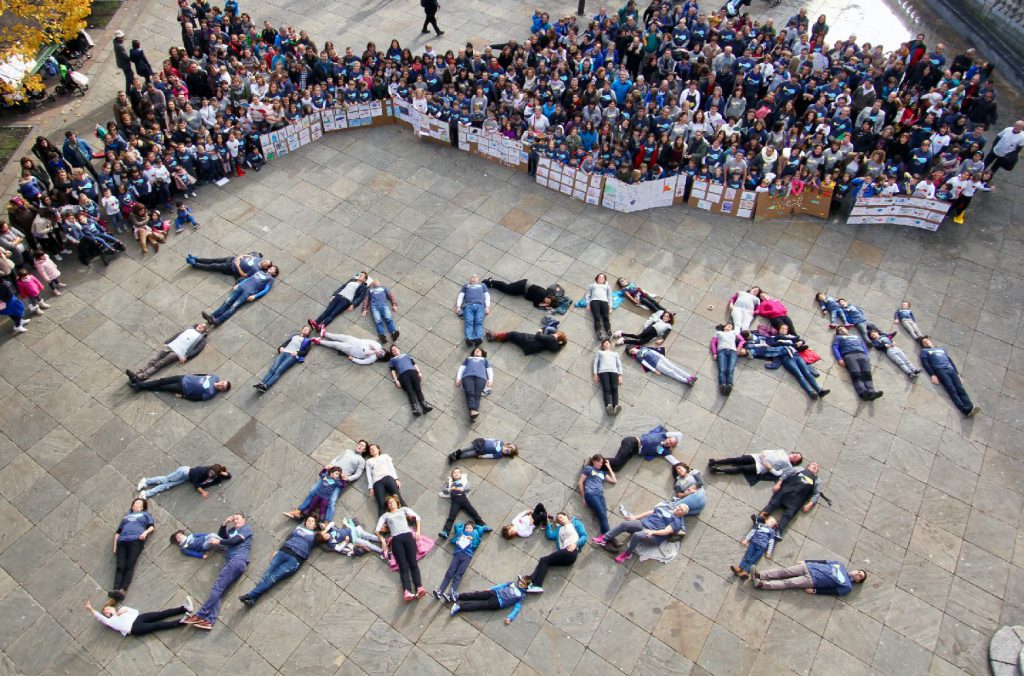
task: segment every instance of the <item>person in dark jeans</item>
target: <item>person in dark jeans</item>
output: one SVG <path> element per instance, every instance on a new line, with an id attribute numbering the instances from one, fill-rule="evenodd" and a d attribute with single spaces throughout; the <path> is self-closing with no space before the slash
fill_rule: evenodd
<path id="1" fill-rule="evenodd" d="M 543 593 L 543 582 L 550 566 L 565 567 L 571 566 L 575 563 L 580 550 L 587 541 L 587 532 L 582 522 L 576 517 L 570 518 L 565 512 L 559 512 L 553 521 L 546 524 L 545 533 L 547 539 L 556 541 L 558 549 L 554 552 L 539 559 L 535 569 L 530 577 L 532 582 L 526 590 L 530 593 Z"/>
<path id="2" fill-rule="evenodd" d="M 232 257 L 214 258 L 201 258 L 188 254 L 186 258 L 186 263 L 196 270 L 217 272 L 230 275 L 238 279 L 248 277 L 258 270 L 267 270 L 274 264 L 269 260 L 263 259 L 262 253 L 254 251 L 246 254 Z"/>
<path id="3" fill-rule="evenodd" d="M 303 524 L 293 529 L 288 538 L 274 554 L 262 577 L 253 589 L 238 598 L 248 608 L 253 607 L 259 598 L 282 580 L 295 574 L 307 559 L 314 543 L 324 543 L 330 538 L 324 531 L 317 530 L 317 520 L 315 516 L 310 516 L 305 519 Z"/>
<path id="4" fill-rule="evenodd" d="M 396 387 L 403 390 L 406 394 L 409 400 L 413 415 L 418 417 L 422 414 L 426 414 L 433 410 L 432 406 L 426 402 L 422 392 L 421 383 L 422 374 L 414 359 L 408 353 L 403 353 L 397 345 L 391 344 L 389 365 L 392 379 Z"/>
<path id="5" fill-rule="evenodd" d="M 841 326 L 836 329 L 836 334 L 832 344 L 832 352 L 840 366 L 844 366 L 849 373 L 856 393 L 863 401 L 872 401 L 882 396 L 884 392 L 874 389 L 871 371 L 871 363 L 867 346 L 860 336 L 850 334 L 846 326 Z"/>
<path id="6" fill-rule="evenodd" d="M 321 332 L 321 338 L 326 332 L 326 327 L 339 315 L 348 310 L 353 310 L 362 303 L 367 292 L 368 274 L 362 271 L 355 276 L 351 278 L 333 292 L 331 299 L 327 306 L 315 320 L 308 320 L 311 327 Z"/>
<path id="7" fill-rule="evenodd" d="M 793 467 L 784 471 L 772 489 L 773 495 L 761 512 L 751 517 L 755 524 L 766 518 L 774 511 L 782 508 L 783 512 L 777 528 L 777 539 L 782 540 L 787 525 L 798 512 L 808 513 L 817 503 L 821 496 L 821 485 L 819 477 L 820 465 L 816 462 L 812 462 L 805 468 Z"/>
<path id="8" fill-rule="evenodd" d="M 385 528 L 390 536 L 385 551 L 389 551 L 394 555 L 399 571 L 403 589 L 403 597 L 406 602 L 426 596 L 426 590 L 422 584 L 417 558 L 417 540 L 419 539 L 422 519 L 413 511 L 407 507 L 401 507 L 398 496 L 390 495 L 386 501 L 386 511 L 380 516 L 375 529 L 376 534 L 384 541 L 385 537 Z M 415 530 L 409 524 L 410 520 L 415 522 Z"/>
<path id="9" fill-rule="evenodd" d="M 445 33 L 438 26 L 436 19 L 436 14 L 440 7 L 438 0 L 420 0 L 425 13 L 425 18 L 422 30 L 421 32 L 425 34 L 430 32 L 427 26 L 432 26 L 438 37 Z"/>
<path id="10" fill-rule="evenodd" d="M 957 369 L 947 351 L 943 348 L 936 348 L 929 337 L 923 336 L 919 341 L 921 348 L 920 355 L 922 366 L 934 384 L 942 386 L 958 409 L 966 416 L 975 416 L 980 412 L 981 407 L 973 403 L 964 388 Z"/>
<path id="11" fill-rule="evenodd" d="M 274 279 L 280 274 L 277 266 L 272 265 L 266 271 L 260 270 L 236 284 L 223 304 L 212 313 L 203 312 L 202 316 L 212 325 L 216 326 L 229 319 L 245 302 L 254 302 L 271 291 Z"/>
<path id="12" fill-rule="evenodd" d="M 277 355 L 273 363 L 260 382 L 252 386 L 263 394 L 277 382 L 284 372 L 296 364 L 304 362 L 312 343 L 309 338 L 311 330 L 309 326 L 303 326 L 299 333 L 292 335 L 279 346 Z"/>
<path id="13" fill-rule="evenodd" d="M 145 540 L 155 529 L 155 523 L 148 509 L 148 500 L 137 498 L 132 501 L 129 512 L 121 521 L 114 535 L 113 550 L 116 560 L 113 588 L 107 595 L 117 601 L 122 601 L 132 580 L 136 564 L 145 544 Z"/>
<path id="14" fill-rule="evenodd" d="M 451 504 L 448 516 L 442 529 L 437 535 L 442 539 L 447 539 L 457 516 L 461 511 L 465 511 L 474 523 L 484 528 L 484 532 L 491 532 L 491 528 L 487 525 L 469 500 L 470 485 L 468 479 L 464 477 L 460 468 L 453 468 L 444 488 L 440 493 L 441 497 L 449 497 Z"/>
<path id="15" fill-rule="evenodd" d="M 253 531 L 242 514 L 233 514 L 227 518 L 219 529 L 217 541 L 213 543 L 225 548 L 225 562 L 211 588 L 210 595 L 198 611 L 185 617 L 182 622 L 207 631 L 211 630 L 219 615 L 223 595 L 237 580 L 244 572 L 248 564 L 251 553 Z"/>
<path id="16" fill-rule="evenodd" d="M 455 381 L 455 386 L 463 388 L 470 422 L 475 421 L 479 414 L 481 396 L 492 387 L 494 374 L 492 366 L 488 360 L 486 351 L 479 347 L 475 347 L 469 357 L 463 361 L 458 370 Z"/>
<path id="17" fill-rule="evenodd" d="M 623 468 L 628 460 L 635 455 L 639 455 L 649 460 L 655 457 L 664 457 L 671 464 L 675 466 L 678 462 L 671 453 L 682 440 L 681 432 L 669 431 L 659 425 L 640 437 L 623 437 L 615 457 L 610 460 L 609 465 L 612 470 L 619 471 Z"/>
<path id="18" fill-rule="evenodd" d="M 184 375 L 130 383 L 130 387 L 136 390 L 171 392 L 182 398 L 192 401 L 203 401 L 211 399 L 218 393 L 229 391 L 231 387 L 231 383 L 212 374 L 188 374 Z"/>
<path id="19" fill-rule="evenodd" d="M 607 459 L 600 454 L 594 454 L 583 466 L 578 481 L 577 488 L 586 505 L 593 511 L 599 522 L 600 534 L 608 533 L 609 526 L 604 488 L 605 483 L 613 484 L 617 483 L 617 478 Z"/>

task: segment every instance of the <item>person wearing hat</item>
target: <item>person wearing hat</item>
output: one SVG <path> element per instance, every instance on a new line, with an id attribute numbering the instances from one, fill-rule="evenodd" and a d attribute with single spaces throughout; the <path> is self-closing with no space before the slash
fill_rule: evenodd
<path id="1" fill-rule="evenodd" d="M 114 34 L 114 49 L 115 59 L 117 67 L 121 69 L 125 77 L 125 91 L 130 90 L 132 86 L 134 78 L 134 74 L 132 68 L 132 62 L 130 58 L 128 50 L 125 45 L 125 35 L 123 31 L 117 30 Z"/>

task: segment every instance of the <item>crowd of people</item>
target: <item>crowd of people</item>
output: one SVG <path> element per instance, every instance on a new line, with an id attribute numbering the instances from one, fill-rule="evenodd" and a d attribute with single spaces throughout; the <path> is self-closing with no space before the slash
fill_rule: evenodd
<path id="1" fill-rule="evenodd" d="M 363 54 L 315 43 L 305 31 L 256 24 L 230 0 L 222 8 L 179 0 L 183 48 L 173 48 L 155 70 L 136 40 L 129 51 L 119 30 L 115 36 L 115 60 L 126 76 L 109 124 L 96 128 L 102 151 L 68 131 L 60 148 L 41 135 L 21 164 L 23 176 L 0 229 L 0 272 L 17 280 L 0 283 L 1 312 L 23 333 L 28 313 L 44 314 L 46 285 L 60 296 L 59 262 L 75 248 L 83 265 L 98 255 L 104 262 L 126 249 L 119 235 L 131 231 L 144 255 L 174 234 L 200 227 L 187 205 L 198 186 L 261 168 L 259 135 L 329 106 L 398 97 L 451 124 L 471 124 L 531 143 L 531 170 L 541 155 L 632 182 L 677 173 L 751 189 L 831 188 L 839 201 L 851 194 L 946 196 L 960 222 L 972 194 L 989 188 L 995 171 L 1012 169 L 1024 140 L 1024 121 L 995 132 L 998 117 L 990 67 L 968 52 L 948 61 L 942 44 L 927 48 L 923 35 L 891 52 L 852 37 L 831 41 L 825 16 L 812 23 L 802 9 L 782 29 L 727 8 L 706 14 L 693 2 L 652 1 L 643 13 L 633 0 L 612 14 L 602 7 L 587 25 L 537 12 L 529 40 L 437 54 L 429 44 L 416 56 L 394 40 L 384 52 L 370 42 Z M 458 612 L 511 608 L 505 623 L 514 620 L 528 594 L 541 593 L 549 568 L 573 566 L 586 543 L 614 552 L 620 565 L 634 557 L 672 560 L 690 519 L 706 506 L 704 477 L 673 455 L 684 441 L 681 433 L 660 427 L 623 439 L 615 457 L 588 456 L 574 483 L 601 531 L 591 539 L 582 520 L 567 510 L 550 515 L 541 503 L 499 529 L 503 538 L 529 537 L 539 528 L 555 545 L 530 574 L 479 592 L 459 592 L 462 578 L 491 528 L 471 502 L 469 468 L 453 467 L 440 493 L 451 506 L 437 541 L 451 544 L 453 561 L 432 595 Z M 321 468 L 305 500 L 285 515 L 299 521 L 273 555 L 256 586 L 239 598 L 247 606 L 300 569 L 315 547 L 348 556 L 379 555 L 399 573 L 405 601 L 428 594 L 417 562 L 435 545 L 422 531 L 422 518 L 405 503 L 394 461 L 378 444 L 362 441 Z M 127 637 L 187 625 L 209 631 L 219 616 L 222 599 L 249 564 L 253 533 L 243 513 L 230 514 L 214 532 L 175 531 L 170 538 L 183 554 L 201 559 L 223 551 L 223 564 L 206 601 L 144 614 L 122 605 L 146 540 L 157 528 L 147 500 L 186 482 L 204 499 L 210 487 L 232 478 L 225 466 L 179 467 L 168 475 L 144 478 L 114 536 L 115 574 L 108 602 L 94 617 Z M 318 316 L 284 338 L 265 376 L 254 386 L 262 395 L 315 346 L 333 348 L 359 366 L 382 361 L 416 417 L 431 413 L 416 360 L 399 346 L 397 295 L 361 271 L 336 288 Z M 525 354 L 558 353 L 568 342 L 556 319 L 571 306 L 562 287 L 471 276 L 459 292 L 453 310 L 462 318 L 468 352 L 453 379 L 463 391 L 470 425 L 477 419 L 496 377 L 482 342 L 513 344 Z M 732 573 L 762 589 L 804 588 L 811 593 L 844 595 L 868 576 L 837 561 L 803 561 L 775 571 L 754 568 L 763 556 L 771 558 L 792 519 L 823 500 L 819 463 L 804 464 L 802 454 L 773 450 L 754 455 L 709 460 L 708 473 L 774 477 L 770 498 L 740 542 L 748 550 Z M 661 298 L 620 277 L 613 287 L 602 272 L 586 290 L 581 306 L 592 315 L 596 344 L 592 370 L 608 415 L 618 415 L 624 371 L 618 345 L 647 372 L 693 386 L 698 379 L 668 357 L 665 344 L 676 320 Z M 921 347 L 919 369 L 895 343 L 897 333 L 869 322 L 862 308 L 821 292 L 814 298 L 836 334 L 830 349 L 865 402 L 883 396 L 872 384 L 870 347 L 880 351 L 912 380 L 923 369 L 965 416 L 978 414 L 949 355 L 920 330 L 908 301 L 895 311 L 894 319 Z M 271 291 L 280 269 L 256 251 L 224 258 L 186 257 L 190 268 L 228 275 L 234 280 L 223 305 L 166 340 L 144 365 L 126 371 L 130 386 L 205 401 L 232 387 L 213 373 L 152 379 L 159 370 L 200 355 L 214 329 Z M 817 383 L 819 355 L 799 336 L 783 301 L 755 286 L 729 299 L 729 320 L 718 326 L 710 342 L 723 397 L 732 392 L 738 356 L 763 359 L 767 368 L 784 367 L 813 400 L 830 394 Z M 672 487 L 668 498 L 636 516 L 620 505 L 623 521 L 612 526 L 604 492 L 633 457 L 668 460 Z M 486 330 L 494 292 L 523 297 L 543 313 L 536 333 Z M 379 514 L 373 529 L 334 514 L 341 493 L 362 475 Z M 521 451 L 512 441 L 482 437 L 448 455 L 448 462 L 512 459 Z M 371 319 L 377 340 L 327 331 L 338 315 L 359 310 Z M 625 299 L 650 315 L 632 332 L 612 328 L 612 310 Z"/>

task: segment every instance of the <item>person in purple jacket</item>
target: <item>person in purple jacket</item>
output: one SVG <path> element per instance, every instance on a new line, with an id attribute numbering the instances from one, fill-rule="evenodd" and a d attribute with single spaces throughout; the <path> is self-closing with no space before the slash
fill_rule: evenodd
<path id="1" fill-rule="evenodd" d="M 780 590 L 799 588 L 810 594 L 844 596 L 851 592 L 853 584 L 861 584 L 867 579 L 867 572 L 859 569 L 850 571 L 840 562 L 829 560 L 806 560 L 789 567 L 760 571 L 755 570 L 753 574 L 755 587 L 759 589 Z"/>

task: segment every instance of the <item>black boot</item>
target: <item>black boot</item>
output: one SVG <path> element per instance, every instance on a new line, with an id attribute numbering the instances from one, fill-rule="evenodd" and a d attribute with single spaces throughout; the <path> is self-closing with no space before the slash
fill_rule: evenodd
<path id="1" fill-rule="evenodd" d="M 416 404 L 412 404 L 411 407 L 413 416 L 418 417 L 421 415 L 420 407 Z"/>
<path id="2" fill-rule="evenodd" d="M 433 410 L 433 407 L 428 403 L 424 401 L 423 401 L 419 403 L 422 409 L 423 413 L 423 414 L 427 414 Z"/>
<path id="3" fill-rule="evenodd" d="M 378 341 L 381 345 L 385 345 L 388 341 L 387 337 L 383 334 L 378 334 L 379 341 Z"/>

